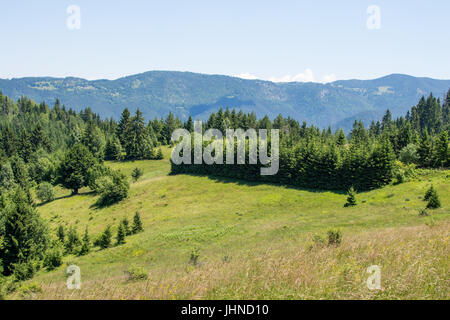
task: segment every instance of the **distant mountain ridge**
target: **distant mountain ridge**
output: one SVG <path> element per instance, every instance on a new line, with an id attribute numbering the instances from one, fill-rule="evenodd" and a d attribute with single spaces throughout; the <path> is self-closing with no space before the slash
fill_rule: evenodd
<path id="1" fill-rule="evenodd" d="M 73 77 L 61 78 L 41 77 L 12 79 L 8 80 L 0 79 L 0 91 L 15 100 L 24 95 L 38 102 L 44 101 L 51 105 L 57 97 L 68 107 L 78 111 L 86 107 L 90 107 L 102 116 L 118 118 L 123 108 L 128 107 L 131 111 L 139 107 L 147 119 L 166 116 L 170 111 L 184 119 L 191 115 L 195 118 L 204 119 L 221 107 L 235 108 L 248 112 L 253 111 L 260 117 L 266 115 L 273 118 L 280 114 L 323 127 L 330 125 L 335 128 L 342 127 L 348 131 L 355 119 L 361 119 L 368 125 L 370 121 L 380 119 L 388 107 L 395 116 L 404 115 L 424 95 L 432 94 L 442 98 L 450 87 L 450 80 L 440 80 L 395 74 L 372 80 L 342 80 L 327 84 L 313 83 L 276 83 L 260 80 L 250 80 L 220 75 L 209 75 L 187 72 L 161 71 L 151 71 L 114 80 L 87 80 Z"/>

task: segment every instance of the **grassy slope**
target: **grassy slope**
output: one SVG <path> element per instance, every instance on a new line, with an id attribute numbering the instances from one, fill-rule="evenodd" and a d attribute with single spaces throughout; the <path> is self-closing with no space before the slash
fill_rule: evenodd
<path id="1" fill-rule="evenodd" d="M 30 282 L 39 284 L 43 290 L 36 298 L 130 299 L 261 298 L 297 299 L 306 298 L 433 298 L 448 299 L 450 268 L 448 243 L 450 226 L 450 186 L 447 172 L 428 172 L 418 181 L 392 186 L 358 195 L 359 205 L 354 208 L 342 208 L 347 196 L 343 194 L 302 190 L 273 185 L 247 183 L 224 179 L 181 175 L 169 176 L 169 160 L 128 163 L 109 163 L 111 167 L 121 170 L 129 176 L 134 167 L 142 167 L 145 173 L 141 180 L 132 185 L 129 199 L 109 208 L 96 209 L 91 205 L 97 200 L 94 195 L 87 193 L 71 198 L 67 190 L 58 190 L 59 199 L 38 209 L 44 218 L 49 221 L 53 234 L 59 224 L 76 225 L 80 234 L 88 223 L 91 235 L 98 235 L 108 223 L 114 226 L 114 232 L 119 221 L 126 216 L 131 220 L 136 211 L 140 211 L 146 232 L 127 238 L 126 245 L 92 253 L 84 257 L 65 257 L 65 265 L 52 272 L 42 271 Z M 344 235 L 343 244 L 338 248 L 331 247 L 307 249 L 313 234 L 325 234 L 330 227 L 340 227 Z M 432 218 L 420 218 L 417 211 L 425 205 L 421 199 L 432 181 L 441 196 L 443 208 L 433 211 Z M 82 275 L 82 291 L 68 291 L 65 286 L 65 266 L 74 263 L 81 267 Z M 382 291 L 374 292 L 366 288 L 366 267 L 376 263 L 382 267 Z M 124 272 L 131 265 L 143 266 L 150 273 L 149 281 L 128 282 Z M 200 251 L 199 265 L 195 267 L 188 262 L 193 247 Z"/>

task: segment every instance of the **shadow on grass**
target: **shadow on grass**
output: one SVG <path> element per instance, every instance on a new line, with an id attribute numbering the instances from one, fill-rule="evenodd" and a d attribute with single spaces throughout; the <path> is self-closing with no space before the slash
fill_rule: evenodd
<path id="1" fill-rule="evenodd" d="M 95 191 L 87 191 L 89 192 L 85 192 L 76 194 L 70 194 L 58 197 L 57 197 L 51 201 L 43 202 L 40 203 L 35 206 L 40 207 L 52 202 L 59 200 L 62 200 L 67 199 L 81 195 L 87 195 L 87 196 L 91 195 L 95 195 Z"/>
<path id="2" fill-rule="evenodd" d="M 215 182 L 216 183 L 233 184 L 247 186 L 257 186 L 266 185 L 286 188 L 301 191 L 305 191 L 315 193 L 327 193 L 329 192 L 341 195 L 347 194 L 347 191 L 341 190 L 331 190 L 317 189 L 307 188 L 286 184 L 277 183 L 265 181 L 255 181 L 239 179 L 219 176 L 202 174 L 192 173 L 188 173 L 172 174 L 172 173 L 168 175 L 181 175 L 181 174 L 198 177 L 205 177 Z"/>

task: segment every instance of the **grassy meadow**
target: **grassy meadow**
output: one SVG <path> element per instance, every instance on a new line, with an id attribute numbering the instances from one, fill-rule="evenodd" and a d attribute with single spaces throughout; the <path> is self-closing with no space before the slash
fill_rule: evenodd
<path id="1" fill-rule="evenodd" d="M 70 191 L 58 188 L 56 201 L 38 206 L 38 211 L 48 223 L 54 238 L 59 225 L 76 226 L 80 235 L 88 225 L 92 240 L 110 224 L 115 235 L 120 220 L 126 216 L 131 222 L 135 212 L 140 212 L 145 232 L 126 238 L 127 244 L 100 251 L 97 247 L 87 256 L 80 257 L 70 256 L 64 258 L 64 265 L 53 271 L 41 270 L 10 297 L 14 299 L 283 299 L 450 299 L 450 277 L 450 171 L 420 171 L 417 179 L 411 182 L 358 194 L 358 206 L 344 209 L 347 194 L 293 188 L 276 185 L 252 183 L 229 179 L 187 175 L 170 176 L 169 149 L 164 149 L 166 160 L 117 163 L 106 163 L 112 168 L 119 169 L 129 177 L 136 166 L 144 170 L 144 175 L 131 186 L 129 198 L 116 205 L 100 209 L 94 206 L 97 196 L 83 189 L 78 196 L 70 196 Z M 431 184 L 438 190 L 443 208 L 429 211 L 431 216 L 421 218 L 418 211 L 427 205 L 422 199 Z M 67 290 L 65 268 L 73 263 L 81 268 L 82 290 Z M 312 241 L 315 234 L 325 237 L 330 228 L 340 228 L 343 238 L 340 246 L 321 245 Z M 365 270 L 372 265 L 380 265 L 382 290 L 370 291 L 365 282 L 370 275 Z M 131 267 L 141 267 L 148 275 L 148 280 L 130 280 L 125 272 Z M 189 263 L 193 252 L 198 252 L 198 264 Z"/>

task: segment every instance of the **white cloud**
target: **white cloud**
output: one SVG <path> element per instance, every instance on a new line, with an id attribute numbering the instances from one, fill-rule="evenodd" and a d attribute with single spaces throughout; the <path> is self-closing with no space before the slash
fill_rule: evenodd
<path id="1" fill-rule="evenodd" d="M 255 80 L 259 78 L 257 77 L 256 76 L 249 73 L 241 73 L 243 74 L 234 75 L 234 77 L 250 80 Z"/>
<path id="2" fill-rule="evenodd" d="M 292 76 L 291 75 L 287 75 L 280 77 L 273 77 L 269 78 L 269 81 L 276 82 L 314 82 L 314 75 L 311 69 L 307 68 L 304 73 L 300 73 L 296 75 Z"/>
<path id="3" fill-rule="evenodd" d="M 337 79 L 336 75 L 333 73 L 328 75 L 325 75 L 323 78 L 322 82 L 324 83 L 328 83 L 336 81 Z"/>
<path id="4" fill-rule="evenodd" d="M 278 77 L 271 77 L 267 79 L 261 78 L 247 72 L 242 74 L 234 75 L 234 77 L 250 80 L 254 80 L 258 79 L 265 80 L 278 83 L 295 82 L 307 82 L 328 83 L 333 82 L 337 80 L 337 76 L 333 73 L 323 76 L 321 80 L 315 81 L 314 73 L 309 67 L 302 73 L 300 73 L 293 76 L 290 74 Z"/>

